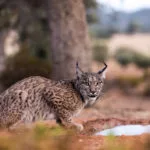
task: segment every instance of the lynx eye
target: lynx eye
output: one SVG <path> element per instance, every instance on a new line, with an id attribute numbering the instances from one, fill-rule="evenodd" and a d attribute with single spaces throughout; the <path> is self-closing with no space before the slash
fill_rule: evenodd
<path id="1" fill-rule="evenodd" d="M 96 82 L 96 86 L 100 85 L 98 84 L 100 83 Z"/>
<path id="2" fill-rule="evenodd" d="M 88 81 L 87 84 L 88 85 L 90 85 Z"/>
<path id="3" fill-rule="evenodd" d="M 101 84 L 104 82 L 100 81 L 98 82 Z"/>

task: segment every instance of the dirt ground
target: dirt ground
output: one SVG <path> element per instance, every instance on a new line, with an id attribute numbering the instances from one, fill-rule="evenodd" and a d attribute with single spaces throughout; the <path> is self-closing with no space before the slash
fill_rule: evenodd
<path id="1" fill-rule="evenodd" d="M 72 142 L 73 145 L 81 145 L 83 150 L 116 150 L 120 150 L 123 145 L 123 150 L 146 150 L 150 149 L 150 147 L 144 147 L 150 144 L 150 140 L 149 141 L 146 139 L 150 139 L 149 136 L 145 134 L 138 136 L 125 136 L 123 135 L 114 139 L 110 141 L 108 137 L 100 136 L 95 136 L 94 134 L 99 131 L 120 125 L 133 124 L 140 124 L 145 125 L 150 124 L 150 97 L 145 97 L 133 94 L 125 94 L 121 89 L 114 87 L 113 89 L 112 87 L 105 90 L 104 95 L 93 107 L 84 109 L 78 117 L 74 118 L 76 121 L 82 123 L 84 126 L 84 131 L 76 135 L 74 140 Z M 134 66 L 130 66 L 125 69 L 115 64 L 115 62 L 110 61 L 107 65 L 111 68 L 108 69 L 107 76 L 108 80 L 112 80 L 118 75 L 124 75 L 128 74 L 141 76 L 143 72 Z M 93 71 L 97 70 L 102 66 L 99 64 L 93 63 Z M 54 126 L 56 125 L 55 121 L 49 121 L 48 124 L 50 126 Z M 1 136 L 5 135 L 9 133 L 8 131 L 2 132 L 1 130 L 0 135 Z"/>
<path id="2" fill-rule="evenodd" d="M 149 98 L 145 98 L 126 95 L 119 93 L 118 89 L 114 89 L 106 94 L 107 95 L 92 108 L 86 109 L 82 112 L 78 119 L 79 120 L 84 123 L 85 129 L 85 130 L 81 139 L 83 139 L 82 143 L 83 142 L 85 146 L 85 149 L 92 150 L 97 149 L 104 146 L 105 140 L 106 138 L 102 136 L 93 136 L 93 133 L 116 126 L 120 125 L 133 124 L 140 124 L 145 125 L 150 124 L 150 111 L 149 106 L 150 108 L 150 102 Z M 137 142 L 141 142 L 146 135 L 142 135 L 140 136 L 125 136 L 117 137 L 117 140 L 130 140 L 130 139 L 135 142 L 134 144 Z M 90 147 L 86 146 L 87 142 Z"/>
<path id="3" fill-rule="evenodd" d="M 88 150 L 101 149 L 109 149 L 106 145 L 107 138 L 102 136 L 93 136 L 94 133 L 98 131 L 120 125 L 133 124 L 140 124 L 145 125 L 150 124 L 150 97 L 144 97 L 139 95 L 131 94 L 126 94 L 121 90 L 123 89 L 115 88 L 111 88 L 104 92 L 104 96 L 91 108 L 85 109 L 76 119 L 84 124 L 85 128 L 85 130 L 81 136 L 80 137 L 79 141 L 83 142 L 84 148 Z M 132 65 L 128 67 L 125 69 L 119 66 L 114 62 L 110 61 L 107 66 L 111 66 L 107 73 L 108 80 L 112 80 L 119 75 L 124 75 L 128 74 L 132 75 L 141 76 L 143 71 L 139 69 Z M 145 149 L 145 147 L 143 148 L 143 146 L 146 140 L 147 135 L 141 135 L 139 136 L 125 136 L 117 137 L 116 141 L 119 141 L 119 143 L 123 143 L 125 142 L 127 146 L 130 142 L 130 146 L 127 149 Z M 99 66 L 100 68 L 100 64 L 95 64 L 93 69 L 95 72 Z M 114 68 L 115 70 L 112 69 Z"/>

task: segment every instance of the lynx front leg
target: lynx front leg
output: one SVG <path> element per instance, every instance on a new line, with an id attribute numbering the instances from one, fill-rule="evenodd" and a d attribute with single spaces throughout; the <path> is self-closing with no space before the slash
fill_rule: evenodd
<path id="1" fill-rule="evenodd" d="M 80 124 L 73 122 L 71 118 L 69 118 L 59 117 L 56 121 L 58 122 L 56 123 L 60 123 L 59 124 L 68 128 L 74 128 L 80 131 L 82 131 L 84 128 L 82 124 Z"/>

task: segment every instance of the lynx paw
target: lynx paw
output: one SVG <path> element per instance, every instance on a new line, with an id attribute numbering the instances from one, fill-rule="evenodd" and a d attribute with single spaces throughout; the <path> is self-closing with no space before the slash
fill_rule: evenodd
<path id="1" fill-rule="evenodd" d="M 75 124 L 76 129 L 80 131 L 83 131 L 84 128 L 82 124 Z"/>

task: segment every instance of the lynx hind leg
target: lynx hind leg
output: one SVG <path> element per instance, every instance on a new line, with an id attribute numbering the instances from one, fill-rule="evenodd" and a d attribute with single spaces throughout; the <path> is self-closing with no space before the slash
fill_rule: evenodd
<path id="1" fill-rule="evenodd" d="M 0 122 L 2 127 L 5 127 L 10 128 L 12 126 L 16 126 L 20 124 L 23 110 L 24 110 L 24 104 L 23 104 L 27 97 L 27 92 L 19 90 L 18 90 L 14 92 L 12 92 L 3 97 L 3 101 L 4 101 L 8 102 L 4 104 L 2 112 L 0 114 Z"/>
<path id="2" fill-rule="evenodd" d="M 3 119 L 0 119 L 1 124 L 1 128 L 8 128 L 8 129 L 15 125 L 16 127 L 15 123 L 16 125 L 21 119 L 21 114 L 19 111 L 17 114 L 15 110 L 11 110 L 11 111 L 6 113 L 3 115 Z"/>

